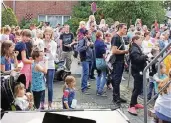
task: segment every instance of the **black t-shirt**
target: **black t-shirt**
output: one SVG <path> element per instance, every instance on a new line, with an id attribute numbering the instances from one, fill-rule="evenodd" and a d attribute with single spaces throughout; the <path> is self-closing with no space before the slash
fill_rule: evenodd
<path id="1" fill-rule="evenodd" d="M 74 38 L 74 35 L 71 33 L 65 34 L 67 33 L 64 33 L 60 35 L 60 40 L 62 40 L 62 47 L 63 51 L 68 52 L 68 51 L 72 51 L 72 48 L 64 46 L 64 45 L 71 44 Z"/>
<path id="2" fill-rule="evenodd" d="M 111 42 L 111 46 L 118 46 L 116 47 L 120 49 L 118 50 L 125 50 L 124 42 L 123 42 L 121 37 L 117 34 L 115 35 L 114 35 Z M 116 55 L 116 60 L 114 61 L 119 61 L 123 62 L 124 60 L 124 54 L 116 54 L 115 57 Z"/>

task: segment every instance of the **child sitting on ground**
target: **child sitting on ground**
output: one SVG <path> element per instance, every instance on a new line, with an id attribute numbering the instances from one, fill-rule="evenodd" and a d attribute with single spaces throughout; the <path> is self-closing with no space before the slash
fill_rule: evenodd
<path id="1" fill-rule="evenodd" d="M 72 76 L 67 76 L 65 80 L 65 84 L 63 90 L 63 98 L 62 96 L 63 109 L 72 109 L 76 107 L 76 102 L 77 102 L 75 98 L 75 86 L 76 82 L 74 77 Z"/>
<path id="2" fill-rule="evenodd" d="M 27 93 L 25 92 L 25 88 L 24 84 L 20 83 L 16 85 L 14 91 L 15 98 L 15 102 L 14 105 L 19 106 L 20 109 L 24 111 L 27 110 L 31 110 L 33 107 L 33 95 L 31 93 Z"/>

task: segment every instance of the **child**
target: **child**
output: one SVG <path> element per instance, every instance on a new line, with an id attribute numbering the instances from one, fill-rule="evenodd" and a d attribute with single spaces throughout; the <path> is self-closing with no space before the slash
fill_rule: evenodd
<path id="1" fill-rule="evenodd" d="M 40 106 L 40 101 L 41 103 L 41 109 L 44 109 L 44 105 L 45 91 L 45 85 L 44 74 L 47 74 L 48 61 L 45 58 L 45 65 L 43 68 L 40 64 L 41 61 L 43 61 L 43 52 L 41 51 L 37 48 L 35 48 L 32 53 L 32 57 L 34 61 L 34 63 L 32 65 L 32 80 L 31 89 L 33 93 L 34 97 L 34 100 L 35 106 L 38 110 Z"/>
<path id="2" fill-rule="evenodd" d="M 16 51 L 20 52 L 19 53 L 19 55 L 17 57 L 18 62 L 21 63 L 21 61 L 24 65 L 21 71 L 22 74 L 25 74 L 26 78 L 26 87 L 27 91 L 31 91 L 29 90 L 29 86 L 31 82 L 31 65 L 33 62 L 33 61 L 29 59 L 29 52 L 26 45 L 26 44 L 29 40 L 30 42 L 31 34 L 30 30 L 26 29 L 24 29 L 21 33 L 21 41 L 16 43 L 15 50 Z"/>
<path id="3" fill-rule="evenodd" d="M 0 71 L 7 74 L 11 74 L 12 71 L 14 71 L 18 72 L 20 69 L 18 67 L 18 63 L 17 58 L 18 52 L 14 52 L 14 47 L 15 47 L 12 41 L 8 40 L 6 41 L 4 41 L 1 46 L 1 61 L 0 65 L 1 63 Z M 12 65 L 14 62 L 15 68 L 12 68 Z"/>
<path id="4" fill-rule="evenodd" d="M 22 110 L 30 110 L 33 106 L 33 98 L 31 97 L 33 97 L 31 93 L 25 93 L 25 88 L 24 84 L 20 83 L 16 85 L 14 90 L 15 100 L 14 104 L 17 106 L 20 106 L 18 107 Z"/>
<path id="5" fill-rule="evenodd" d="M 5 25 L 7 26 L 3 27 L 3 31 L 4 33 L 1 38 L 3 38 L 0 40 L 4 41 L 9 40 L 9 36 L 11 32 L 11 29 L 9 25 Z"/>
<path id="6" fill-rule="evenodd" d="M 51 109 L 52 107 L 53 91 L 53 84 L 55 71 L 55 67 L 54 60 L 56 59 L 57 43 L 53 40 L 52 39 L 53 35 L 53 31 L 52 28 L 48 27 L 46 27 L 46 28 L 43 35 L 44 41 L 44 47 L 45 51 L 44 51 L 46 55 L 48 58 L 48 69 L 46 78 L 47 82 L 48 90 L 48 108 Z"/>
<path id="7" fill-rule="evenodd" d="M 78 40 L 79 40 L 83 39 L 84 35 L 84 33 L 86 30 L 85 26 L 85 22 L 83 21 L 82 20 L 79 24 L 79 26 L 77 34 Z"/>
<path id="8" fill-rule="evenodd" d="M 160 74 L 161 74 L 158 78 L 158 73 L 157 73 L 153 76 L 154 82 L 153 81 L 155 88 L 155 93 L 159 92 L 158 91 L 158 84 L 163 80 L 167 78 L 166 71 L 166 67 L 162 62 L 160 65 Z M 157 66 L 158 66 L 158 65 L 157 64 Z"/>
<path id="9" fill-rule="evenodd" d="M 76 82 L 74 77 L 72 76 L 67 76 L 65 80 L 65 84 L 63 90 L 63 98 L 62 96 L 63 109 L 68 109 L 75 108 L 71 105 L 73 105 L 75 98 L 75 86 Z"/>
<path id="10" fill-rule="evenodd" d="M 170 106 L 171 102 L 171 84 L 169 84 L 166 88 L 162 90 L 162 91 L 159 95 L 155 103 L 154 109 L 155 111 L 155 113 L 160 120 L 162 120 L 166 121 L 170 123 L 171 121 L 171 104 Z M 159 82 L 158 90 L 160 90 L 167 84 L 171 81 L 171 68 L 168 75 L 168 78 L 164 79 L 160 84 Z"/>
<path id="11" fill-rule="evenodd" d="M 154 81 L 153 77 L 157 72 L 158 67 L 157 69 L 156 64 L 158 65 L 158 61 L 155 63 L 154 63 L 150 69 L 149 76 L 149 83 L 150 81 L 149 87 L 148 100 L 150 100 L 152 95 L 153 89 L 154 91 L 154 96 L 156 93 L 154 87 L 154 83 L 155 79 Z M 151 55 L 152 53 L 153 57 L 150 59 L 154 59 L 154 57 L 155 57 L 159 54 L 159 50 L 157 49 L 152 49 Z"/>
<path id="12" fill-rule="evenodd" d="M 37 47 L 43 51 L 44 49 L 44 44 L 42 38 L 43 38 L 43 34 L 41 30 L 37 29 L 36 32 L 36 36 L 33 40 L 33 47 Z"/>

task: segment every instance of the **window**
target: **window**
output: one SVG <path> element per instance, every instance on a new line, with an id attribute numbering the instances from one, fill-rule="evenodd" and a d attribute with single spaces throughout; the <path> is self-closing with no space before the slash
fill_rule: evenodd
<path id="1" fill-rule="evenodd" d="M 68 21 L 70 18 L 70 16 L 64 16 L 64 23 Z"/>
<path id="2" fill-rule="evenodd" d="M 39 15 L 38 18 L 39 22 L 42 21 L 44 21 L 45 23 L 46 19 L 45 15 Z"/>
<path id="3" fill-rule="evenodd" d="M 40 21 L 49 22 L 50 22 L 51 27 L 55 27 L 58 25 L 56 24 L 61 24 L 62 25 L 66 22 L 71 18 L 71 16 L 65 15 L 66 16 L 60 15 L 39 15 L 38 18 L 39 23 Z"/>

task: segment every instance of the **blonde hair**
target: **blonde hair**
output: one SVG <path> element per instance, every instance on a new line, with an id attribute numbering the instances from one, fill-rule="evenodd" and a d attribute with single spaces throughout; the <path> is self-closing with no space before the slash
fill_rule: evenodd
<path id="1" fill-rule="evenodd" d="M 159 83 L 158 88 L 158 90 L 160 90 L 167 84 L 171 81 L 171 70 L 170 68 L 168 75 L 168 77 L 163 80 L 163 81 Z M 168 94 L 169 90 L 170 89 L 171 89 L 170 85 L 171 87 L 171 85 L 170 83 L 167 87 L 160 92 L 160 95 L 167 94 Z M 171 91 L 171 90 L 170 90 L 170 91 Z"/>
<path id="2" fill-rule="evenodd" d="M 95 22 L 95 16 L 94 15 L 90 15 L 89 17 L 89 21 L 93 20 L 91 19 L 93 18 Z"/>
<path id="3" fill-rule="evenodd" d="M 51 27 L 47 27 L 47 29 L 46 27 L 43 34 L 43 38 L 45 38 L 45 33 L 48 33 L 46 32 L 51 33 L 51 37 L 50 37 L 52 40 L 53 36 L 53 29 Z"/>
<path id="4" fill-rule="evenodd" d="M 76 81 L 75 77 L 71 76 L 67 76 L 65 79 L 65 84 L 63 88 L 63 92 L 65 90 L 67 86 Z"/>
<path id="5" fill-rule="evenodd" d="M 39 29 L 37 29 L 36 32 L 37 38 L 43 39 L 43 32 Z"/>
<path id="6" fill-rule="evenodd" d="M 81 27 L 81 26 L 86 24 L 85 21 L 80 21 L 79 26 L 80 29 Z"/>
<path id="7" fill-rule="evenodd" d="M 101 19 L 100 24 L 106 24 L 105 19 Z"/>
<path id="8" fill-rule="evenodd" d="M 20 83 L 16 85 L 14 89 L 14 96 L 16 97 L 20 90 L 25 89 L 25 87 L 23 83 Z"/>
<path id="9" fill-rule="evenodd" d="M 3 29 L 3 33 L 5 34 L 11 31 L 11 27 L 8 25 L 6 25 Z"/>

